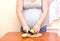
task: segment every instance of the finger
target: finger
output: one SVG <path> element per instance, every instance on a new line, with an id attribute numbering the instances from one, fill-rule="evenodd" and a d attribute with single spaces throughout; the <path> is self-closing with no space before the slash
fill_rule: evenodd
<path id="1" fill-rule="evenodd" d="M 39 33 L 39 30 L 37 29 L 34 31 L 37 33 Z"/>
<path id="2" fill-rule="evenodd" d="M 28 33 L 28 29 L 26 32 Z"/>
<path id="3" fill-rule="evenodd" d="M 37 33 L 39 31 L 36 30 L 33 32 Z"/>

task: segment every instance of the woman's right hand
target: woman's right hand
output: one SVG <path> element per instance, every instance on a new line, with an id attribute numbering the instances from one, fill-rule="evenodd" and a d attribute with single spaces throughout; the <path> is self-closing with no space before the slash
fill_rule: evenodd
<path id="1" fill-rule="evenodd" d="M 23 30 L 24 32 L 28 32 L 30 29 L 30 27 L 26 25 L 24 27 L 23 25 Z"/>

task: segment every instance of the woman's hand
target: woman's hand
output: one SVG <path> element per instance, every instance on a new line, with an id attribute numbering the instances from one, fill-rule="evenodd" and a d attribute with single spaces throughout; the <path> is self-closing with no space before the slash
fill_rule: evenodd
<path id="1" fill-rule="evenodd" d="M 28 32 L 30 30 L 29 26 L 25 25 L 24 27 L 23 25 L 23 30 L 24 32 Z"/>
<path id="2" fill-rule="evenodd" d="M 33 28 L 35 33 L 38 33 L 39 32 L 41 27 L 39 26 L 41 25 L 36 24 Z"/>

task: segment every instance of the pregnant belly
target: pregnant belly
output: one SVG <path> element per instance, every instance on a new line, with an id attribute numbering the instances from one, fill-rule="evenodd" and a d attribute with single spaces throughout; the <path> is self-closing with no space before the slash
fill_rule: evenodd
<path id="1" fill-rule="evenodd" d="M 29 10 L 24 10 L 24 17 L 28 26 L 33 27 L 37 22 L 40 18 L 42 11 L 41 13 L 41 9 L 27 9 Z"/>

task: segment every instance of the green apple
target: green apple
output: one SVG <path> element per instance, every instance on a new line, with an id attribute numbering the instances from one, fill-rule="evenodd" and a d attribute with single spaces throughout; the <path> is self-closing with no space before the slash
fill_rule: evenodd
<path id="1" fill-rule="evenodd" d="M 31 28 L 30 32 L 34 34 L 35 33 L 33 28 L 32 30 Z"/>
<path id="2" fill-rule="evenodd" d="M 27 37 L 27 34 L 22 34 L 22 37 L 25 38 Z"/>

